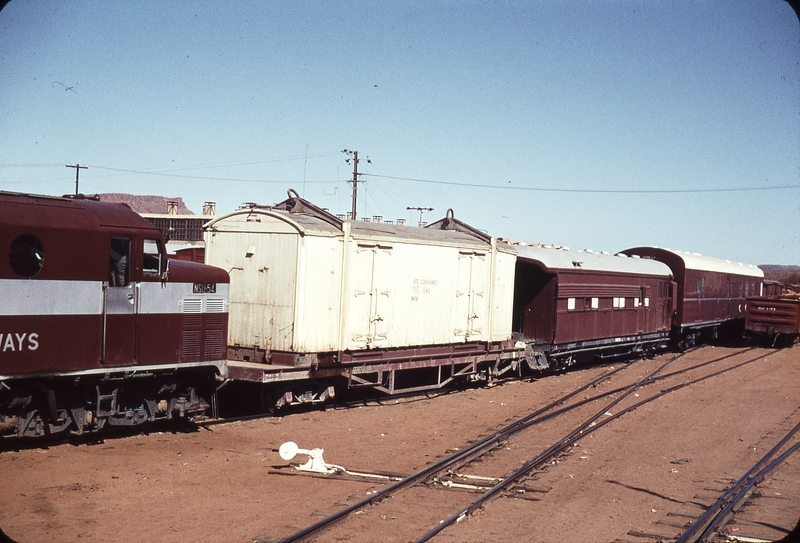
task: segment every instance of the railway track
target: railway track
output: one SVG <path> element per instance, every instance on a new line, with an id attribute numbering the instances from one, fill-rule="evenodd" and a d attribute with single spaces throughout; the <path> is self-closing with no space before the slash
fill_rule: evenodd
<path id="1" fill-rule="evenodd" d="M 472 484 L 455 483 L 455 488 L 472 490 L 480 495 L 464 506 L 460 506 L 447 517 L 419 536 L 417 541 L 428 541 L 451 525 L 465 518 L 493 499 L 501 495 L 518 496 L 532 487 L 523 483 L 533 472 L 546 466 L 576 442 L 622 416 L 665 395 L 765 358 L 762 354 L 742 361 L 735 360 L 723 368 L 681 381 L 641 399 L 637 392 L 649 385 L 692 372 L 710 369 L 727 360 L 744 356 L 751 349 L 746 349 L 670 372 L 664 371 L 684 355 L 674 356 L 648 375 L 633 382 L 578 400 L 578 395 L 616 376 L 629 366 L 623 366 L 609 372 L 533 412 L 427 466 L 418 472 L 404 477 L 361 499 L 343 502 L 344 508 L 325 518 L 280 540 L 287 543 L 313 539 L 367 507 L 387 503 L 387 498 L 396 496 L 419 484 L 432 486 L 450 483 L 450 489 L 456 479 L 464 480 L 463 468 L 477 460 L 501 448 L 502 444 L 535 425 L 572 413 L 605 399 L 612 399 L 588 416 L 582 414 L 583 419 L 577 426 L 504 477 L 494 478 L 473 477 Z M 261 537 L 254 541 L 273 541 L 277 539 Z"/>
<path id="2" fill-rule="evenodd" d="M 682 529 L 681 533 L 669 534 L 633 530 L 628 534 L 637 537 L 682 543 L 725 541 L 740 541 L 754 543 L 774 541 L 787 537 L 800 516 L 800 510 L 795 505 L 800 497 L 796 496 L 800 475 L 800 465 L 787 465 L 792 458 L 797 459 L 800 446 L 800 407 L 782 423 L 782 435 L 775 439 L 771 431 L 758 445 L 757 449 L 769 450 L 737 479 L 717 480 L 724 484 L 724 488 L 707 487 L 703 490 L 718 492 L 717 497 L 700 494 L 695 495 L 693 503 L 684 503 L 683 510 L 670 512 L 669 517 L 687 519 L 684 523 L 667 520 L 660 521 L 661 525 Z M 699 507 L 706 511 L 700 513 L 686 512 L 686 508 Z"/>

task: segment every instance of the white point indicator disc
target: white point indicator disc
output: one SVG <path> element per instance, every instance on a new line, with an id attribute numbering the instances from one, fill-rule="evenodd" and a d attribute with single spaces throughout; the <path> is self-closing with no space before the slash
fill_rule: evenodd
<path id="1" fill-rule="evenodd" d="M 279 454 L 281 458 L 287 461 L 293 459 L 296 455 L 299 449 L 298 445 L 294 441 L 290 441 L 282 444 L 279 449 Z"/>

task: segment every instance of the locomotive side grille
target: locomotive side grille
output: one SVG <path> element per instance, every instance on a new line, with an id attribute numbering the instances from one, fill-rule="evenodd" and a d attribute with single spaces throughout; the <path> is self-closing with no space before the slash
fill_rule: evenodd
<path id="1" fill-rule="evenodd" d="M 183 313 L 194 313 L 198 314 L 202 312 L 202 299 L 183 299 Z"/>
<path id="2" fill-rule="evenodd" d="M 223 357 L 226 350 L 223 334 L 221 329 L 211 329 L 206 331 L 205 342 L 205 349 L 204 356 L 206 359 Z"/>
<path id="3" fill-rule="evenodd" d="M 185 330 L 183 332 L 183 339 L 181 351 L 181 356 L 184 361 L 196 360 L 199 359 L 201 350 L 201 334 L 200 330 Z"/>
<path id="4" fill-rule="evenodd" d="M 212 299 L 210 298 L 206 300 L 206 309 L 208 313 L 224 313 L 224 299 Z"/>
<path id="5" fill-rule="evenodd" d="M 199 330 L 202 325 L 202 314 L 189 314 L 183 316 L 184 329 L 197 329 Z"/>
<path id="6" fill-rule="evenodd" d="M 185 300 L 184 305 L 183 328 L 183 335 L 181 347 L 181 359 L 184 361 L 196 361 L 200 359 L 201 351 L 202 329 L 202 315 L 200 312 L 186 311 L 194 309 L 193 304 L 187 304 L 187 302 L 197 302 L 199 306 L 201 300 Z"/>
<path id="7" fill-rule="evenodd" d="M 226 319 L 224 314 L 206 314 L 206 326 L 208 327 L 221 328 L 224 324 Z"/>

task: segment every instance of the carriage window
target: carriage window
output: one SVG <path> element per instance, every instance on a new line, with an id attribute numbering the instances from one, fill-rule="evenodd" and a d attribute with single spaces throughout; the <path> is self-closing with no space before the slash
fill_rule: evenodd
<path id="1" fill-rule="evenodd" d="M 131 238 L 112 237 L 110 249 L 110 270 L 109 285 L 113 287 L 123 287 L 129 285 L 130 281 L 130 273 L 129 269 Z"/>
<path id="2" fill-rule="evenodd" d="M 705 293 L 705 278 L 703 277 L 698 277 L 697 280 L 697 295 L 699 298 L 703 298 Z"/>
<path id="3" fill-rule="evenodd" d="M 143 272 L 145 276 L 157 276 L 161 271 L 163 258 L 161 252 L 160 245 L 157 240 L 151 239 L 146 239 L 144 243 L 144 259 Z"/>
<path id="4" fill-rule="evenodd" d="M 34 236 L 27 233 L 16 238 L 11 245 L 9 253 L 9 262 L 15 273 L 22 277 L 34 277 L 41 269 L 44 262 L 44 252 L 40 241 Z"/>

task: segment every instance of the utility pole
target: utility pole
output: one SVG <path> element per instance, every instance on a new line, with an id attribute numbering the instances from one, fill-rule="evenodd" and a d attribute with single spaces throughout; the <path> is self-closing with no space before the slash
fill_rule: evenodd
<path id="1" fill-rule="evenodd" d="M 344 149 L 342 152 L 353 158 L 347 158 L 346 161 L 349 165 L 352 159 L 354 169 L 353 172 L 353 177 L 352 181 L 353 186 L 352 197 L 352 209 L 351 216 L 352 220 L 356 220 L 357 216 L 357 196 L 358 174 L 358 164 L 361 159 L 358 158 L 358 151 Z M 366 159 L 367 163 L 371 164 L 371 161 L 368 156 Z"/>
<path id="2" fill-rule="evenodd" d="M 80 169 L 88 169 L 88 166 L 84 165 L 76 164 L 67 164 L 64 166 L 71 168 L 75 168 L 76 175 L 75 188 L 75 195 L 77 196 L 79 193 L 79 173 Z"/>
<path id="3" fill-rule="evenodd" d="M 407 210 L 414 210 L 419 211 L 420 215 L 419 220 L 419 228 L 423 227 L 423 212 L 426 211 L 433 211 L 433 208 L 425 207 L 407 207 Z"/>

